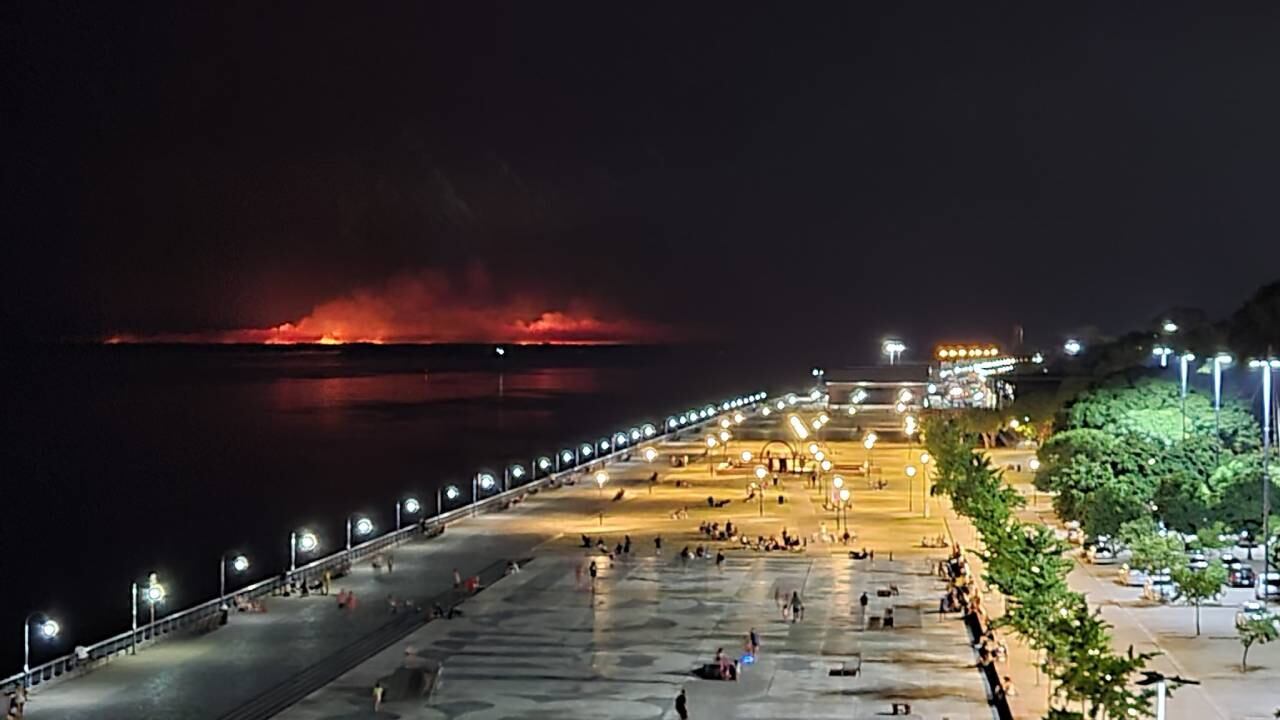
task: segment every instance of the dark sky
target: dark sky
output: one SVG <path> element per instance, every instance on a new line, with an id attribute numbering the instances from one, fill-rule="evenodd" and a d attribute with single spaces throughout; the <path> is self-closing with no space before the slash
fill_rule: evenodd
<path id="1" fill-rule="evenodd" d="M 112 3 L 8 3 L 3 11 L 3 320 L 6 337 L 69 337 L 260 328 L 305 317 L 317 305 L 358 291 L 376 296 L 394 278 L 448 278 L 469 302 L 552 310 L 577 307 L 602 318 L 662 324 L 683 337 L 749 336 L 776 326 L 853 347 L 892 331 L 917 342 L 974 335 L 1004 339 L 1015 321 L 1046 340 L 1085 324 L 1123 330 L 1176 303 L 1224 314 L 1280 270 L 1280 8 L 1273 3 L 648 3 L 482 2 Z"/>

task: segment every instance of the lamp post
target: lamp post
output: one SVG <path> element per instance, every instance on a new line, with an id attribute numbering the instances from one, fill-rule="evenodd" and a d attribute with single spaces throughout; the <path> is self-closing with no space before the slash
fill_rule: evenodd
<path id="1" fill-rule="evenodd" d="M 598 499 L 602 499 L 602 493 L 604 485 L 608 482 L 609 478 L 608 474 L 602 470 L 595 473 L 594 480 L 597 485 L 598 491 Z"/>
<path id="2" fill-rule="evenodd" d="M 843 517 L 844 532 L 848 532 L 847 511 L 849 506 L 849 502 L 851 495 L 849 488 L 840 488 L 839 495 L 841 502 L 841 514 Z"/>
<path id="3" fill-rule="evenodd" d="M 866 453 L 867 475 L 868 479 L 870 479 L 873 463 L 873 458 L 872 451 L 878 438 L 874 432 L 869 432 L 864 438 L 863 443 Z"/>
<path id="4" fill-rule="evenodd" d="M 923 518 L 930 518 L 928 501 L 929 495 L 929 465 L 932 460 L 930 455 L 927 451 L 921 453 L 919 458 L 922 469 L 922 504 Z"/>
<path id="5" fill-rule="evenodd" d="M 396 504 L 395 514 L 396 530 L 401 530 L 401 511 L 410 515 L 417 515 L 421 510 L 421 504 L 415 497 L 409 497 Z"/>
<path id="6" fill-rule="evenodd" d="M 913 465 L 906 465 L 904 472 L 907 478 L 907 483 L 908 485 L 907 492 L 909 504 L 908 511 L 913 513 L 913 497 L 912 493 L 913 483 L 913 479 L 917 473 L 917 468 Z"/>
<path id="7" fill-rule="evenodd" d="M 1152 355 L 1159 357 L 1161 368 L 1166 368 L 1169 355 L 1173 354 L 1174 351 L 1170 348 L 1166 346 L 1155 346 L 1152 351 Z"/>
<path id="8" fill-rule="evenodd" d="M 247 557 L 242 554 L 238 554 L 229 561 L 225 554 L 220 557 L 220 591 L 219 598 L 221 602 L 225 602 L 226 596 L 226 570 L 229 564 L 235 573 L 243 573 L 250 567 L 250 563 Z"/>
<path id="9" fill-rule="evenodd" d="M 1272 432 L 1271 427 L 1272 393 L 1272 370 L 1280 368 L 1280 360 L 1269 358 L 1250 362 L 1250 367 L 1262 370 L 1263 449 L 1262 496 L 1262 526 L 1264 565 L 1263 586 L 1264 603 L 1269 600 L 1271 556 L 1270 551 L 1271 540 L 1269 524 L 1270 506 L 1270 483 L 1269 470 Z"/>
<path id="10" fill-rule="evenodd" d="M 902 353 L 906 348 L 905 344 L 899 340 L 893 339 L 888 339 L 882 345 L 882 352 L 888 356 L 890 365 L 895 365 L 900 358 Z"/>
<path id="11" fill-rule="evenodd" d="M 315 551 L 318 547 L 318 539 L 316 535 L 309 530 L 303 529 L 304 530 L 292 532 L 290 539 L 290 573 L 296 571 L 296 557 L 299 552 L 309 554 Z"/>
<path id="12" fill-rule="evenodd" d="M 832 484 L 834 496 L 832 499 L 837 522 L 837 530 L 840 530 L 840 506 L 833 501 L 841 495 L 840 491 L 845 489 L 844 486 L 844 478 L 840 476 L 835 476 L 832 480 Z"/>
<path id="13" fill-rule="evenodd" d="M 354 535 L 362 538 L 372 534 L 374 530 L 374 526 L 372 522 L 369 518 L 362 516 L 355 519 L 353 524 L 353 515 L 348 515 L 346 521 L 346 549 L 349 553 L 353 546 L 353 529 Z"/>
<path id="14" fill-rule="evenodd" d="M 1195 354 L 1188 352 L 1184 352 L 1179 356 L 1180 370 L 1181 398 L 1182 431 L 1183 438 L 1185 441 L 1187 432 L 1186 421 L 1186 402 L 1188 391 L 1188 384 L 1189 362 L 1195 361 Z"/>
<path id="15" fill-rule="evenodd" d="M 1214 408 L 1215 416 L 1215 438 L 1217 441 L 1217 454 L 1220 458 L 1221 443 L 1220 428 L 1220 419 L 1222 372 L 1222 367 L 1230 364 L 1233 360 L 1229 354 L 1223 353 L 1218 353 L 1213 359 Z"/>
<path id="16" fill-rule="evenodd" d="M 759 516 L 763 518 L 764 494 L 764 489 L 762 483 L 751 482 L 748 487 L 758 499 Z"/>
<path id="17" fill-rule="evenodd" d="M 478 513 L 479 490 L 483 490 L 487 492 L 492 490 L 496 486 L 497 482 L 496 478 L 491 473 L 485 472 L 473 474 L 472 513 L 471 513 L 474 518 Z"/>
<path id="18" fill-rule="evenodd" d="M 42 613 L 31 613 L 24 619 L 24 652 L 22 685 L 24 689 L 30 686 L 30 669 L 29 665 L 30 649 L 30 642 L 32 621 Z M 60 625 L 56 620 L 46 617 L 36 625 L 40 637 L 46 640 L 51 640 L 60 633 Z"/>
<path id="19" fill-rule="evenodd" d="M 1083 351 L 1083 346 L 1081 342 L 1074 338 L 1066 340 L 1063 346 L 1063 349 L 1066 354 L 1073 357 L 1078 355 Z"/>
<path id="20" fill-rule="evenodd" d="M 156 605 L 164 601 L 167 592 L 166 588 L 158 581 L 157 574 L 153 572 L 149 576 L 147 585 L 142 590 L 143 597 L 146 601 L 149 607 L 149 627 L 152 627 L 153 638 L 156 609 Z M 137 625 L 136 610 L 136 601 L 133 606 L 135 611 L 134 624 L 135 630 Z M 134 645 L 136 649 L 136 629 L 135 631 Z M 135 582 L 134 588 L 137 587 Z"/>

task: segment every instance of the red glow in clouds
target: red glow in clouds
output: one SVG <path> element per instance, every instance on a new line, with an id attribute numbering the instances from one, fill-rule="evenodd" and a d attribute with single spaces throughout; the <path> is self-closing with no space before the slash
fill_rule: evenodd
<path id="1" fill-rule="evenodd" d="M 526 297 L 499 298 L 489 291 L 490 284 L 483 272 L 471 272 L 466 288 L 456 288 L 440 273 L 427 273 L 393 279 L 384 288 L 359 290 L 347 296 L 321 303 L 302 319 L 273 327 L 204 333 L 158 335 L 145 337 L 115 335 L 105 342 L 190 342 L 291 344 L 508 342 L 513 343 L 607 344 L 657 341 L 665 335 L 661 328 L 651 324 L 623 319 L 602 319 L 586 305 L 574 300 L 562 309 L 547 309 L 550 303 Z"/>

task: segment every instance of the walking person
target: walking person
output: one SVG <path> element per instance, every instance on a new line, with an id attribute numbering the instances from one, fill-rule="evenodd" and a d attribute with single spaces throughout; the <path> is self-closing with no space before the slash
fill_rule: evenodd
<path id="1" fill-rule="evenodd" d="M 715 562 L 718 569 L 721 568 L 725 560 L 725 555 L 721 550 L 717 550 Z"/>
<path id="2" fill-rule="evenodd" d="M 455 567 L 453 570 L 453 586 L 455 590 L 460 588 L 462 584 L 462 580 L 459 569 Z"/>
<path id="3" fill-rule="evenodd" d="M 394 558 L 393 554 L 387 553 L 386 559 L 387 573 L 390 574 L 393 572 Z"/>
<path id="4" fill-rule="evenodd" d="M 623 545 L 623 554 L 629 555 L 631 551 L 632 540 L 629 535 L 625 535 Z"/>
<path id="5" fill-rule="evenodd" d="M 322 594 L 327 596 L 330 592 L 332 575 L 331 570 L 326 568 L 323 573 L 322 578 Z"/>
<path id="6" fill-rule="evenodd" d="M 748 639 L 750 650 L 753 657 L 758 657 L 760 646 L 760 639 L 756 629 L 753 627 L 749 630 Z"/>
<path id="7" fill-rule="evenodd" d="M 685 689 L 681 689 L 675 700 L 675 709 L 680 720 L 688 720 L 689 716 L 687 706 L 687 701 Z"/>
<path id="8" fill-rule="evenodd" d="M 655 553 L 658 557 L 662 555 L 662 539 L 660 535 L 654 537 Z"/>
<path id="9" fill-rule="evenodd" d="M 381 684 L 380 681 L 374 683 L 372 691 L 374 707 L 374 712 L 379 713 L 383 700 L 385 689 Z"/>
<path id="10" fill-rule="evenodd" d="M 798 591 L 793 591 L 790 603 L 792 619 L 793 624 L 798 621 L 803 619 L 803 615 L 804 607 L 800 597 Z"/>
<path id="11" fill-rule="evenodd" d="M 598 574 L 598 567 L 596 561 L 592 560 L 589 567 L 589 573 L 591 581 L 591 589 L 593 593 L 596 591 L 596 581 Z"/>

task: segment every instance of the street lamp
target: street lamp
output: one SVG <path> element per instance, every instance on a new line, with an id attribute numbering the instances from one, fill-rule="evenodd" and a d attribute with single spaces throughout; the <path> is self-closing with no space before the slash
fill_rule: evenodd
<path id="1" fill-rule="evenodd" d="M 166 588 L 157 580 L 157 574 L 153 572 L 149 576 L 147 585 L 142 590 L 142 596 L 149 606 L 150 618 L 150 624 L 154 625 L 155 621 L 156 605 L 163 602 L 167 594 Z M 137 617 L 137 608 L 135 599 L 133 625 L 134 631 L 134 642 L 136 645 Z M 135 598 L 137 597 L 137 583 L 133 584 Z"/>
<path id="2" fill-rule="evenodd" d="M 755 477 L 760 481 L 763 481 L 767 474 L 767 469 L 762 465 L 757 465 L 754 470 Z"/>
<path id="3" fill-rule="evenodd" d="M 298 552 L 309 554 L 318 549 L 318 537 L 312 532 L 303 528 L 303 530 L 292 532 L 290 540 L 290 572 L 296 570 L 296 557 Z"/>
<path id="4" fill-rule="evenodd" d="M 401 511 L 410 515 L 415 515 L 419 513 L 421 509 L 421 504 L 415 497 L 409 497 L 396 504 L 395 514 L 396 530 L 401 529 Z"/>
<path id="5" fill-rule="evenodd" d="M 1221 385 L 1222 379 L 1221 368 L 1233 362 L 1233 358 L 1227 353 L 1218 353 L 1213 358 L 1214 409 L 1215 413 L 1215 439 L 1218 441 L 1219 447 L 1221 442 L 1220 427 Z M 1217 453 L 1220 455 L 1220 446 Z"/>
<path id="6" fill-rule="evenodd" d="M 486 472 L 482 472 L 473 475 L 472 512 L 472 516 L 475 517 L 478 511 L 477 503 L 480 497 L 479 491 L 489 492 L 493 490 L 497 483 L 496 479 L 493 474 Z"/>
<path id="7" fill-rule="evenodd" d="M 809 430 L 807 426 L 799 416 L 793 414 L 788 416 L 788 422 L 791 427 L 794 434 L 798 439 L 802 441 L 808 438 L 809 434 Z"/>
<path id="8" fill-rule="evenodd" d="M 609 478 L 608 474 L 602 470 L 595 473 L 594 480 L 597 485 L 598 491 L 598 497 L 602 497 L 602 492 L 604 485 L 608 482 Z"/>
<path id="9" fill-rule="evenodd" d="M 866 449 L 867 476 L 870 477 L 872 465 L 872 451 L 878 437 L 874 432 L 868 432 L 863 441 L 864 448 Z"/>
<path id="10" fill-rule="evenodd" d="M 42 613 L 33 613 L 26 616 L 24 623 L 24 650 L 23 673 L 23 689 L 30 686 L 30 671 L 29 664 L 31 629 L 33 620 Z M 47 641 L 56 637 L 60 632 L 60 624 L 47 616 L 36 625 L 38 636 Z"/>
<path id="11" fill-rule="evenodd" d="M 1071 338 L 1064 343 L 1063 348 L 1067 355 L 1072 356 L 1076 356 L 1084 349 L 1082 344 L 1078 339 Z"/>
<path id="12" fill-rule="evenodd" d="M 759 516 L 763 518 L 764 496 L 764 489 L 761 483 L 751 482 L 749 488 L 754 496 L 756 496 L 758 500 Z"/>
<path id="13" fill-rule="evenodd" d="M 839 491 L 839 495 L 841 502 L 841 514 L 843 517 L 843 523 L 844 531 L 848 532 L 847 512 L 851 495 L 849 488 L 841 488 Z"/>
<path id="14" fill-rule="evenodd" d="M 372 521 L 366 517 L 360 517 L 356 519 L 353 526 L 353 515 L 348 515 L 346 521 L 346 549 L 350 552 L 353 542 L 353 527 L 355 535 L 362 537 L 366 536 L 372 533 L 374 528 Z"/>
<path id="15" fill-rule="evenodd" d="M 654 448 L 650 447 L 643 450 L 643 456 L 646 462 L 652 462 L 658 457 L 659 453 Z"/>
<path id="16" fill-rule="evenodd" d="M 1272 540 L 1269 527 L 1270 506 L 1270 480 L 1269 471 L 1272 431 L 1271 427 L 1272 393 L 1272 371 L 1280 368 L 1280 360 L 1268 358 L 1263 360 L 1254 360 L 1249 363 L 1250 368 L 1262 370 L 1263 435 L 1262 490 L 1262 523 L 1264 566 L 1264 603 L 1270 596 L 1269 587 L 1271 560 L 1271 546 Z"/>
<path id="17" fill-rule="evenodd" d="M 753 456 L 751 451 L 743 450 L 740 455 L 741 460 L 744 464 L 751 462 Z"/>
<path id="18" fill-rule="evenodd" d="M 1178 331 L 1179 327 L 1174 321 L 1167 320 L 1163 323 L 1162 328 L 1165 333 L 1172 334 Z"/>
<path id="19" fill-rule="evenodd" d="M 241 574 L 248 570 L 250 566 L 250 562 L 246 556 L 242 554 L 238 554 L 229 561 L 225 554 L 220 557 L 220 593 L 219 597 L 222 602 L 225 602 L 226 596 L 226 570 L 229 563 L 234 573 Z"/>
<path id="20" fill-rule="evenodd" d="M 917 468 L 913 465 L 907 465 L 904 470 L 908 483 L 907 493 L 908 497 L 909 512 L 913 511 L 913 497 L 912 493 L 913 483 L 913 479 L 917 473 Z"/>
<path id="21" fill-rule="evenodd" d="M 1188 352 L 1184 352 L 1179 356 L 1180 370 L 1181 394 L 1182 434 L 1185 441 L 1187 431 L 1186 424 L 1186 400 L 1188 392 L 1188 383 L 1189 363 L 1195 360 L 1195 354 Z"/>
<path id="22" fill-rule="evenodd" d="M 929 452 L 925 451 L 920 454 L 919 458 L 922 468 L 923 475 L 921 480 L 922 488 L 922 513 L 924 518 L 929 518 L 929 507 L 928 503 L 929 495 L 929 465 L 933 460 Z"/>
<path id="23" fill-rule="evenodd" d="M 900 357 L 902 353 L 906 348 L 905 344 L 899 340 L 893 339 L 885 341 L 882 345 L 882 352 L 889 357 L 889 365 L 894 365 Z"/>

